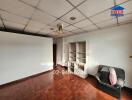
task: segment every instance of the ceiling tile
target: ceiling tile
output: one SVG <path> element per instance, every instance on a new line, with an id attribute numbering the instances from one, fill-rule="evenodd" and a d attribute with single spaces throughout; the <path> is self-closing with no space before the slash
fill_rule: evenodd
<path id="1" fill-rule="evenodd" d="M 119 23 L 123 23 L 132 22 L 132 14 L 129 14 L 125 15 L 122 17 L 117 18 L 119 19 Z"/>
<path id="2" fill-rule="evenodd" d="M 113 18 L 115 17 L 111 16 L 111 10 L 108 10 L 104 12 L 97 15 L 93 17 L 90 17 L 91 20 L 95 23 L 96 23 L 108 20 Z"/>
<path id="3" fill-rule="evenodd" d="M 43 13 L 39 11 L 35 11 L 35 13 L 32 18 L 32 19 L 42 23 L 49 24 L 56 20 L 55 18 L 45 13 Z"/>
<path id="4" fill-rule="evenodd" d="M 75 9 L 73 10 L 61 18 L 63 20 L 71 24 L 72 24 L 84 19 L 85 17 L 79 12 Z M 75 17 L 76 19 L 75 20 L 71 20 L 70 17 Z"/>
<path id="5" fill-rule="evenodd" d="M 44 34 L 45 35 L 50 34 L 43 31 L 40 31 L 39 34 Z"/>
<path id="6" fill-rule="evenodd" d="M 39 31 L 47 25 L 33 21 L 30 21 L 30 22 L 26 28 L 25 31 L 27 31 L 35 33 L 39 32 Z"/>
<path id="7" fill-rule="evenodd" d="M 54 16 L 59 17 L 61 16 L 73 8 L 66 0 L 42 0 L 39 5 L 39 8 L 45 11 Z"/>
<path id="8" fill-rule="evenodd" d="M 94 25 L 89 25 L 82 28 L 82 29 L 86 31 L 90 31 L 97 30 L 97 27 Z"/>
<path id="9" fill-rule="evenodd" d="M 65 34 L 64 33 L 60 33 L 56 31 L 50 33 L 47 35 L 54 37 L 61 37 Z"/>
<path id="10" fill-rule="evenodd" d="M 73 34 L 73 33 L 66 30 L 64 30 L 63 34 L 66 35 Z"/>
<path id="11" fill-rule="evenodd" d="M 81 3 L 87 0 L 67 0 L 69 1 L 75 6 L 76 6 Z"/>
<path id="12" fill-rule="evenodd" d="M 67 36 L 74 34 L 74 33 L 66 31 L 62 34 L 61 38 L 62 37 Z"/>
<path id="13" fill-rule="evenodd" d="M 114 5 L 113 0 L 86 0 L 88 1 L 84 3 L 78 7 L 87 17 L 94 15 L 97 13 L 98 13 L 113 6 Z"/>
<path id="14" fill-rule="evenodd" d="M 115 17 L 114 19 L 103 22 L 99 23 L 96 23 L 100 28 L 109 27 L 116 25 L 117 25 L 117 19 Z"/>
<path id="15" fill-rule="evenodd" d="M 50 26 L 57 27 L 57 24 L 63 24 L 63 27 L 65 27 L 69 25 L 69 24 L 63 21 L 59 20 L 56 21 L 50 24 Z"/>
<path id="16" fill-rule="evenodd" d="M 0 8 L 8 11 L 14 13 L 21 15 L 21 16 L 30 17 L 34 9 L 33 8 L 26 5 L 22 3 L 17 0 L 12 0 L 14 1 L 10 0 L 0 0 Z"/>
<path id="17" fill-rule="evenodd" d="M 78 30 L 74 30 L 70 32 L 75 33 L 81 33 L 86 32 L 80 29 L 76 29 Z"/>
<path id="18" fill-rule="evenodd" d="M 28 21 L 28 19 L 21 17 L 11 14 L 10 14 L 6 12 L 1 11 L 1 15 L 3 19 L 9 20 L 17 23 L 24 24 L 25 25 Z"/>
<path id="19" fill-rule="evenodd" d="M 88 19 L 81 21 L 73 25 L 80 28 L 93 24 L 88 20 L 86 20 Z"/>
<path id="20" fill-rule="evenodd" d="M 70 31 L 72 31 L 77 29 L 79 29 L 75 27 L 71 25 L 72 26 L 65 27 L 65 30 Z"/>
<path id="21" fill-rule="evenodd" d="M 64 30 L 64 32 L 62 33 L 54 32 L 50 33 L 51 36 L 62 37 L 67 36 L 72 34 L 74 33 L 70 32 Z"/>
<path id="22" fill-rule="evenodd" d="M 0 19 L 0 27 L 3 27 L 2 21 Z"/>
<path id="23" fill-rule="evenodd" d="M 40 0 L 19 0 L 21 3 L 21 1 L 26 2 L 26 3 L 31 5 L 36 6 L 39 1 Z"/>
<path id="24" fill-rule="evenodd" d="M 120 4 L 128 1 L 130 0 L 116 0 L 116 4 Z"/>
<path id="25" fill-rule="evenodd" d="M 49 26 L 45 26 L 40 32 L 47 34 L 48 34 L 56 30 L 54 27 Z M 53 30 L 51 30 L 52 27 Z"/>
<path id="26" fill-rule="evenodd" d="M 130 0 L 130 1 L 120 5 L 125 8 L 124 10 L 124 14 L 126 14 L 132 12 L 132 0 Z"/>
<path id="27" fill-rule="evenodd" d="M 11 22 L 12 21 L 5 21 L 4 19 L 4 23 L 7 29 L 8 28 L 21 30 L 24 29 L 24 25 Z"/>

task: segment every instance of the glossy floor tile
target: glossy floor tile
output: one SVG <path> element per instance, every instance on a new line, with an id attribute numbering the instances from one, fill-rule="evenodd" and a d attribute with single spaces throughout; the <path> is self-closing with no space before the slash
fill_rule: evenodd
<path id="1" fill-rule="evenodd" d="M 89 76 L 88 78 L 84 79 L 81 78 L 72 74 L 69 74 L 61 68 L 49 72 L 36 77 L 30 78 L 21 82 L 15 83 L 17 84 L 10 85 L 0 89 L 0 100 L 117 100 L 117 99 L 103 92 L 97 88 L 96 83 L 97 82 L 93 77 Z M 124 89 L 123 88 L 122 95 L 122 99 L 120 100 L 132 100 L 132 91 L 128 91 Z"/>

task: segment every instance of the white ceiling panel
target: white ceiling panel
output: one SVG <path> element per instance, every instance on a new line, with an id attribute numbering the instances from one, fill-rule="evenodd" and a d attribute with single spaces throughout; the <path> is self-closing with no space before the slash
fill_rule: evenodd
<path id="1" fill-rule="evenodd" d="M 75 27 L 71 25 L 72 26 L 65 27 L 65 30 L 70 31 L 72 31 L 77 29 L 79 29 Z"/>
<path id="2" fill-rule="evenodd" d="M 47 34 L 48 34 L 56 30 L 55 28 L 50 26 L 47 26 L 43 28 L 40 32 Z"/>
<path id="3" fill-rule="evenodd" d="M 110 20 L 99 23 L 98 24 L 96 23 L 100 28 L 109 27 L 116 25 L 117 25 L 117 19 L 116 18 L 111 20 Z"/>
<path id="4" fill-rule="evenodd" d="M 115 17 L 111 16 L 111 10 L 107 10 L 109 11 L 106 11 L 95 16 L 90 18 L 94 23 L 96 23 L 108 20 L 113 18 Z"/>
<path id="5" fill-rule="evenodd" d="M 29 20 L 23 17 L 18 16 L 11 14 L 10 14 L 6 12 L 1 11 L 1 15 L 3 19 L 9 20 L 17 23 L 24 24 L 25 25 L 28 21 Z"/>
<path id="6" fill-rule="evenodd" d="M 117 18 L 119 19 L 119 23 L 123 23 L 132 22 L 132 14 L 129 14 L 125 15 L 122 17 Z"/>
<path id="7" fill-rule="evenodd" d="M 30 22 L 26 28 L 25 30 L 28 31 L 35 33 L 40 31 L 42 28 L 46 27 L 46 25 L 44 24 L 33 21 L 30 21 Z"/>
<path id="8" fill-rule="evenodd" d="M 87 0 L 66 0 L 69 1 L 75 6 L 76 6 L 81 3 Z"/>
<path id="9" fill-rule="evenodd" d="M 14 23 L 10 21 L 5 21 L 4 19 L 4 23 L 6 27 L 7 28 L 16 29 L 23 30 L 24 29 L 24 25 L 16 23 Z"/>
<path id="10" fill-rule="evenodd" d="M 36 6 L 39 1 L 40 0 L 19 0 L 21 3 L 21 1 L 26 2 L 26 3 L 31 5 Z"/>
<path id="11" fill-rule="evenodd" d="M 116 0 L 116 4 L 120 4 L 128 1 L 130 0 Z"/>
<path id="12" fill-rule="evenodd" d="M 93 24 L 91 22 L 91 20 L 90 22 L 88 19 L 81 21 L 73 25 L 80 28 Z"/>
<path id="13" fill-rule="evenodd" d="M 80 29 L 75 30 L 71 31 L 73 33 L 82 33 L 86 32 Z"/>
<path id="14" fill-rule="evenodd" d="M 96 30 L 98 30 L 97 26 L 103 29 L 104 28 L 106 28 L 117 25 L 117 20 L 116 18 L 111 16 L 111 9 L 108 9 L 114 6 L 114 1 L 112 0 L 0 0 L 0 13 L 4 21 L 5 26 L 8 28 L 19 30 L 23 30 L 32 14 L 32 16 L 31 20 L 25 29 L 25 31 L 29 32 L 42 34 L 47 35 L 54 37 L 60 37 L 67 36 L 73 34 L 88 32 Z M 116 0 L 116 4 L 121 4 L 121 6 L 125 8 L 124 10 L 124 14 L 126 14 L 122 17 L 119 17 L 118 20 L 120 24 L 124 24 L 127 23 L 132 22 L 132 0 Z M 59 33 L 57 28 L 57 24 L 63 24 L 63 33 Z M 75 6 L 77 6 L 77 9 L 73 9 L 73 6 L 69 3 L 71 3 Z M 0 27 L 4 27 L 1 21 L 0 19 Z M 75 21 L 70 19 L 71 17 L 75 17 Z M 38 3 L 38 6 L 35 11 L 34 5 L 35 7 Z M 79 10 L 84 14 L 87 16 L 82 15 L 78 10 Z M 90 22 L 86 17 L 86 16 L 90 18 Z M 98 25 L 96 26 L 91 22 L 93 22 Z M 28 6 L 32 5 L 32 7 Z"/>
<path id="15" fill-rule="evenodd" d="M 45 13 L 39 12 L 41 11 L 36 11 L 32 18 L 32 19 L 42 23 L 49 24 L 56 20 L 54 17 L 50 16 Z"/>
<path id="16" fill-rule="evenodd" d="M 87 0 L 86 2 L 78 7 L 85 15 L 89 17 L 90 16 L 95 15 L 95 14 L 100 12 L 113 6 L 114 5 L 113 0 Z"/>
<path id="17" fill-rule="evenodd" d="M 97 30 L 97 27 L 94 25 L 88 25 L 88 26 L 81 28 L 86 31 L 90 31 Z"/>
<path id="18" fill-rule="evenodd" d="M 2 21 L 0 19 L 0 27 L 3 27 Z"/>
<path id="19" fill-rule="evenodd" d="M 69 32 L 65 30 L 64 29 L 63 33 L 54 32 L 50 33 L 50 35 L 60 37 L 67 36 L 73 34 L 72 32 Z"/>
<path id="20" fill-rule="evenodd" d="M 64 32 L 62 36 L 64 37 L 67 36 L 74 34 L 75 33 L 69 32 Z"/>
<path id="21" fill-rule="evenodd" d="M 39 34 L 41 34 L 46 35 L 50 33 L 45 33 L 44 31 L 40 31 Z"/>
<path id="22" fill-rule="evenodd" d="M 64 33 L 62 34 L 66 35 L 73 34 L 73 33 L 66 30 L 63 30 Z"/>
<path id="23" fill-rule="evenodd" d="M 73 8 L 66 0 L 42 0 L 39 5 L 39 8 L 45 11 L 54 16 L 59 17 L 61 16 Z"/>
<path id="24" fill-rule="evenodd" d="M 26 5 L 22 3 L 17 0 L 0 0 L 0 8 L 8 11 L 11 12 L 21 15 L 21 16 L 30 17 L 34 9 L 33 8 Z"/>
<path id="25" fill-rule="evenodd" d="M 71 24 L 75 23 L 85 18 L 82 14 L 75 9 L 73 10 L 61 18 L 63 20 Z M 75 20 L 71 20 L 70 17 L 75 17 L 76 19 Z"/>
<path id="26" fill-rule="evenodd" d="M 132 0 L 128 1 L 127 3 L 120 5 L 125 8 L 124 10 L 124 14 L 126 14 L 132 12 Z"/>
<path id="27" fill-rule="evenodd" d="M 57 24 L 63 24 L 63 27 L 65 27 L 69 25 L 69 24 L 63 21 L 59 20 L 56 21 L 50 24 L 50 26 L 57 27 Z"/>
<path id="28" fill-rule="evenodd" d="M 65 35 L 65 33 L 60 33 L 56 31 L 50 33 L 47 35 L 54 37 L 61 37 Z M 66 35 L 67 35 L 67 34 L 66 33 Z"/>

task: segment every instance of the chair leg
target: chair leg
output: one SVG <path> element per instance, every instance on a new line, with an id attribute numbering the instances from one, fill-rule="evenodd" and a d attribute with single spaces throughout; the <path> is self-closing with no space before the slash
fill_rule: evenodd
<path id="1" fill-rule="evenodd" d="M 120 86 L 119 93 L 120 91 L 119 95 L 119 99 L 117 100 L 121 100 L 121 88 Z"/>

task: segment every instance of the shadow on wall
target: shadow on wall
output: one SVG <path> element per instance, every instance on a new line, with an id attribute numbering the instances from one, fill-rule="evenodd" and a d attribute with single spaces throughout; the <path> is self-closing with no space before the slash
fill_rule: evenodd
<path id="1" fill-rule="evenodd" d="M 98 63 L 97 65 L 89 66 L 88 67 L 86 70 L 88 74 L 93 75 L 95 75 L 97 72 L 99 65 Z"/>
<path id="2" fill-rule="evenodd" d="M 99 64 L 100 63 L 96 61 L 93 57 L 89 57 L 88 61 L 89 59 L 88 65 L 86 69 L 86 72 L 91 75 L 95 75 L 97 72 Z"/>
<path id="3" fill-rule="evenodd" d="M 131 88 L 132 88 L 132 59 L 130 59 L 130 61 L 126 69 L 125 70 L 126 74 L 125 72 L 126 80 L 125 85 Z"/>

